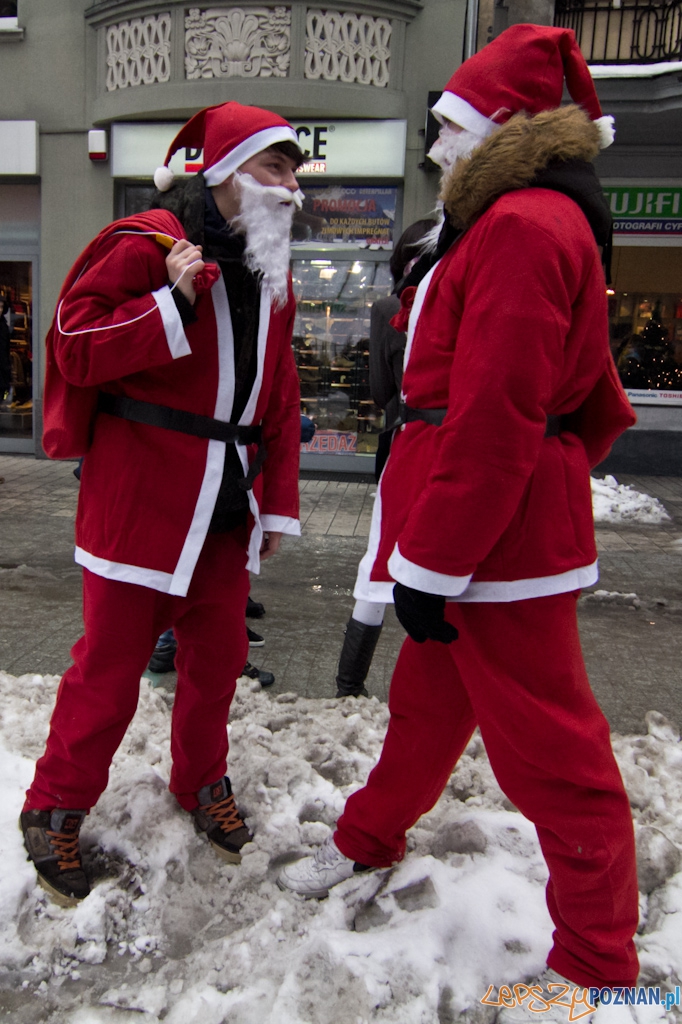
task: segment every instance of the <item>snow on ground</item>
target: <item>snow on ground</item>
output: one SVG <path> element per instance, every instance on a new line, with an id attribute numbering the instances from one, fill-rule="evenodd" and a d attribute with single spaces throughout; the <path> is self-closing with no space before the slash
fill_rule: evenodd
<path id="1" fill-rule="evenodd" d="M 628 607 L 634 610 L 641 608 L 641 602 L 637 594 L 633 592 L 627 593 L 623 593 L 616 591 L 608 591 L 601 589 L 587 593 L 583 598 L 584 602 L 590 604 L 602 604 L 622 606 Z"/>
<path id="2" fill-rule="evenodd" d="M 603 479 L 591 477 L 592 499 L 594 519 L 596 523 L 658 524 L 670 520 L 669 516 L 661 502 L 657 499 L 637 491 L 632 486 L 619 484 L 613 476 L 607 475 Z"/>
<path id="3" fill-rule="evenodd" d="M 85 823 L 82 841 L 94 886 L 91 895 L 74 911 L 57 908 L 37 885 L 33 868 L 26 860 L 16 822 L 36 758 L 42 751 L 58 678 L 0 674 L 0 747 L 1 801 L 0 948 L 2 1007 L 13 1024 L 292 1024 L 448 1024 L 457 1020 L 488 1024 L 496 1011 L 479 1003 L 489 985 L 520 981 L 542 969 L 552 929 L 544 899 L 546 871 L 531 824 L 511 808 L 494 781 L 481 741 L 474 737 L 436 808 L 411 831 L 406 861 L 393 869 L 349 879 L 323 901 L 305 901 L 277 889 L 274 878 L 292 851 L 305 854 L 325 838 L 342 808 L 345 797 L 364 781 L 379 752 L 387 721 L 387 707 L 376 700 L 313 700 L 239 687 L 231 713 L 231 774 L 237 798 L 255 837 L 240 866 L 226 865 L 213 853 L 168 793 L 170 696 L 142 681 L 139 711 L 112 766 L 109 787 Z M 647 736 L 614 737 L 614 745 L 631 795 L 642 861 L 641 981 L 670 989 L 682 983 L 682 746 L 676 729 L 652 712 Z M 637 1007 L 637 1024 L 667 1020 L 661 1007 Z"/>
<path id="4" fill-rule="evenodd" d="M 593 515 L 595 523 L 628 524 L 658 524 L 671 520 L 663 505 L 658 499 L 638 491 L 630 485 L 619 484 L 615 477 L 608 475 L 603 478 L 591 477 Z M 377 491 L 373 491 L 370 496 L 375 499 Z"/>

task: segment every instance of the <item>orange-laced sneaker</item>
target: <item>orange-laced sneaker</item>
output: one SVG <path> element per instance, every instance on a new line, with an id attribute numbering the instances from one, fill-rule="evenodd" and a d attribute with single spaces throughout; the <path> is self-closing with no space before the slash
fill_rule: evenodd
<path id="1" fill-rule="evenodd" d="M 19 824 L 24 837 L 24 843 L 30 859 L 36 868 L 39 882 L 59 905 L 65 907 L 74 907 L 90 893 L 90 887 L 82 866 L 79 843 L 80 828 L 88 811 L 56 808 L 50 810 L 29 810 L 21 813 Z"/>
<path id="2" fill-rule="evenodd" d="M 208 839 L 222 858 L 233 863 L 241 863 L 241 848 L 253 839 L 246 827 L 236 807 L 229 778 L 225 776 L 221 780 L 201 788 L 197 794 L 200 805 L 191 811 L 197 831 L 206 833 Z"/>

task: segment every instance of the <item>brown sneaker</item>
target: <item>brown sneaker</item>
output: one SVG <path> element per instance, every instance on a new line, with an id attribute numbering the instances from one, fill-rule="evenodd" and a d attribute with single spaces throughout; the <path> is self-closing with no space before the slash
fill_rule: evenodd
<path id="1" fill-rule="evenodd" d="M 39 882 L 57 904 L 63 907 L 74 907 L 90 893 L 90 887 L 82 866 L 79 844 L 79 832 L 87 811 L 56 808 L 50 810 L 29 810 L 21 813 L 19 824 L 24 837 L 24 844 L 30 859 L 36 868 Z"/>
<path id="2" fill-rule="evenodd" d="M 232 863 L 241 863 L 241 848 L 253 838 L 246 827 L 236 807 L 229 778 L 226 776 L 215 783 L 203 787 L 197 794 L 200 805 L 191 811 L 197 832 L 205 832 L 208 839 L 222 858 Z"/>

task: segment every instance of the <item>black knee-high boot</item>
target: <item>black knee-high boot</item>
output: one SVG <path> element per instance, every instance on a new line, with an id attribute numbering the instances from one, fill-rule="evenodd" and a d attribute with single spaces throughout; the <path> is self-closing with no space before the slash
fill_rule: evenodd
<path id="1" fill-rule="evenodd" d="M 336 681 L 337 685 L 337 697 L 352 696 L 369 696 L 364 684 L 372 659 L 382 628 L 382 623 L 376 626 L 364 624 L 351 617 L 347 625 L 344 641 L 340 657 Z"/>

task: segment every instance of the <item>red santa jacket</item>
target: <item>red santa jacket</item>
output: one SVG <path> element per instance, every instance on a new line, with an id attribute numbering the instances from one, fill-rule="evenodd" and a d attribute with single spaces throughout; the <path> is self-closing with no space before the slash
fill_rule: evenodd
<path id="1" fill-rule="evenodd" d="M 407 405 L 416 408 L 448 408 L 442 427 L 412 421 L 398 430 L 377 494 L 368 549 L 360 568 L 354 596 L 364 600 L 390 601 L 393 581 L 459 601 L 510 601 L 571 591 L 597 581 L 597 556 L 593 526 L 589 469 L 604 457 L 615 438 L 636 420 L 616 375 L 609 349 L 605 283 L 595 239 L 580 206 L 565 195 L 543 188 L 519 188 L 518 136 L 511 135 L 505 152 L 505 125 L 455 177 L 445 208 L 463 194 L 477 205 L 472 224 L 418 286 L 409 322 L 403 392 Z M 575 152 L 588 118 L 575 108 L 576 117 L 543 118 L 540 143 L 530 150 L 532 160 L 564 159 L 568 134 L 572 155 L 592 158 L 591 147 Z M 557 436 L 545 436 L 547 416 L 573 414 L 570 428 Z M 498 197 L 508 157 L 516 188 Z M 537 168 L 530 164 L 525 180 L 531 180 Z"/>
<path id="2" fill-rule="evenodd" d="M 67 279 L 48 339 L 44 445 L 49 456 L 63 458 L 86 453 L 76 523 L 76 561 L 99 575 L 185 596 L 207 532 L 222 477 L 226 444 L 93 412 L 98 390 L 230 421 L 235 387 L 233 336 L 226 289 L 217 267 L 211 268 L 214 284 L 196 298 L 197 321 L 184 328 L 170 291 L 165 260 L 168 250 L 153 237 L 157 231 L 177 239 L 185 237 L 180 221 L 167 211 L 157 210 L 110 224 L 83 253 Z M 298 515 L 298 475 L 300 424 L 298 379 L 290 343 L 295 309 L 292 293 L 284 309 L 272 310 L 269 290 L 261 288 L 256 379 L 239 424 L 261 424 L 267 458 L 250 494 L 249 570 L 257 572 L 263 529 L 300 534 Z M 237 446 L 245 472 L 256 451 Z"/>

